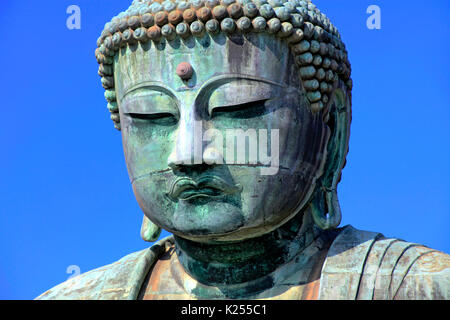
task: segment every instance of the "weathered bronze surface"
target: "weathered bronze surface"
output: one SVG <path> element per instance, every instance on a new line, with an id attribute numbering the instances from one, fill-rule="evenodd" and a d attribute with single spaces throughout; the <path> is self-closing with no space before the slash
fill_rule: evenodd
<path id="1" fill-rule="evenodd" d="M 98 40 L 96 54 L 109 111 L 116 128 L 121 130 L 126 163 L 135 196 L 145 216 L 140 234 L 145 241 L 156 241 L 162 228 L 174 234 L 147 249 L 127 256 L 112 264 L 75 277 L 42 294 L 38 299 L 449 299 L 450 259 L 448 255 L 419 245 L 385 237 L 378 233 L 357 230 L 350 226 L 338 228 L 341 218 L 337 189 L 348 148 L 351 117 L 351 68 L 344 45 L 335 27 L 310 1 L 290 0 L 245 0 L 135 1 L 130 8 L 108 23 Z"/>

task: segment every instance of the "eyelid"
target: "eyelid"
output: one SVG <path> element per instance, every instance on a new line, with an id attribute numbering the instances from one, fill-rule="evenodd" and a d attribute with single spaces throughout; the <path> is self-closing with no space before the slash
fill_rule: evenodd
<path id="1" fill-rule="evenodd" d="M 245 101 L 241 101 L 238 103 L 234 103 L 224 104 L 212 106 L 208 106 L 208 112 L 210 116 L 212 116 L 215 109 L 228 109 L 226 108 L 235 109 L 239 109 L 239 107 L 248 107 L 249 104 L 259 104 L 257 105 L 264 103 L 269 100 L 271 99 L 269 98 L 259 98 L 255 99 L 250 99 Z"/>
<path id="2" fill-rule="evenodd" d="M 214 108 L 240 105 L 252 103 L 271 99 L 279 95 L 283 89 L 283 87 L 265 82 L 248 79 L 238 79 L 240 80 L 227 82 L 211 90 L 212 91 L 208 99 L 208 114 L 211 115 Z"/>
<path id="3" fill-rule="evenodd" d="M 122 101 L 121 106 L 122 112 L 126 114 L 149 114 L 170 113 L 175 115 L 179 115 L 179 110 L 176 102 L 173 97 L 160 92 L 154 92 L 150 93 L 147 93 L 143 95 L 128 97 Z"/>
<path id="4" fill-rule="evenodd" d="M 146 113 L 145 114 L 141 113 L 126 113 L 124 114 L 132 118 L 142 119 L 146 120 L 153 119 L 159 119 L 164 118 L 171 117 L 175 116 L 171 113 L 156 113 L 152 114 Z"/>
<path id="5" fill-rule="evenodd" d="M 266 101 L 274 98 L 274 93 L 272 92 L 264 92 L 266 93 L 262 93 L 242 99 L 236 98 L 232 98 L 231 101 L 219 102 L 210 101 L 214 99 L 209 98 L 208 109 L 208 114 L 211 116 L 214 109 L 217 108 L 221 108 L 232 107 L 237 106 Z M 237 99 L 234 101 L 232 100 Z"/>

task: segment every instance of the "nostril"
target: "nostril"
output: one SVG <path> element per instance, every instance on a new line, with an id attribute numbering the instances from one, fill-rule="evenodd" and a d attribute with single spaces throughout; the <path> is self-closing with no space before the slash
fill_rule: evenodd
<path id="1" fill-rule="evenodd" d="M 199 164 L 169 163 L 169 166 L 175 173 L 189 175 L 193 175 L 191 174 L 197 175 L 210 170 L 215 167 L 215 164 L 209 164 L 203 163 Z"/>
<path id="2" fill-rule="evenodd" d="M 172 170 L 176 169 L 177 165 L 177 164 L 173 162 L 169 162 L 168 164 L 168 168 L 169 166 Z"/>
<path id="3" fill-rule="evenodd" d="M 174 163 L 169 163 L 169 167 L 171 168 L 174 173 L 180 173 L 185 174 L 187 173 L 187 169 L 186 165 Z"/>
<path id="4" fill-rule="evenodd" d="M 169 156 L 167 162 L 169 167 L 173 169 L 175 169 L 181 165 L 189 165 L 192 161 L 191 156 L 186 154 L 186 152 L 181 152 L 180 153 L 178 149 L 175 149 Z"/>
<path id="5" fill-rule="evenodd" d="M 183 161 L 168 161 L 168 165 L 172 170 L 176 170 L 180 171 L 184 169 L 183 168 L 189 165 L 189 162 Z"/>

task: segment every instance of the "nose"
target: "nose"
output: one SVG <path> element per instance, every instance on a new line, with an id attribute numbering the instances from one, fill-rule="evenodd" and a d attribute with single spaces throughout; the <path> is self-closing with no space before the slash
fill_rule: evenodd
<path id="1" fill-rule="evenodd" d="M 179 166 L 186 165 L 192 165 L 201 162 L 201 152 L 200 155 L 200 160 L 198 156 L 199 148 L 199 142 L 201 147 L 202 130 L 198 127 L 198 123 L 193 118 L 193 116 L 188 116 L 189 120 L 184 117 L 180 118 L 179 126 L 176 133 L 176 136 L 173 148 L 168 158 L 168 166 L 173 169 Z"/>
<path id="2" fill-rule="evenodd" d="M 194 166 L 203 168 L 207 165 L 223 164 L 223 152 L 222 147 L 223 142 L 219 131 L 214 129 L 210 129 L 203 133 L 204 124 L 201 120 L 185 119 L 180 118 L 179 126 L 177 130 L 173 148 L 168 158 L 168 166 L 174 170 Z"/>

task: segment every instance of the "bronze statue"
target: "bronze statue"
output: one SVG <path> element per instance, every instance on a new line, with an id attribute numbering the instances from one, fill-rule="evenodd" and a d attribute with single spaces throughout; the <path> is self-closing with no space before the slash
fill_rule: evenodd
<path id="1" fill-rule="evenodd" d="M 147 241 L 156 241 L 162 228 L 174 234 L 142 251 L 131 254 L 112 264 L 77 276 L 42 294 L 40 299 L 449 299 L 450 259 L 448 255 L 420 245 L 385 237 L 380 233 L 357 230 L 350 226 L 339 228 L 341 217 L 337 191 L 348 148 L 351 117 L 351 68 L 345 47 L 337 30 L 310 0 L 244 0 L 134 1 L 129 9 L 108 22 L 97 43 L 96 57 L 111 117 L 117 129 L 121 130 L 127 167 L 135 196 L 145 215 L 140 235 Z"/>

